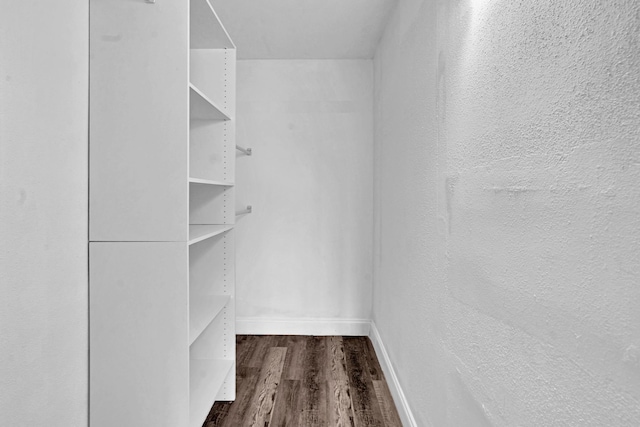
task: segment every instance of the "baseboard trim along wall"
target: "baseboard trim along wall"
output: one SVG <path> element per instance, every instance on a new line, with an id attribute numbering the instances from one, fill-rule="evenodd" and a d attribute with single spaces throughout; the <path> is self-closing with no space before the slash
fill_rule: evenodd
<path id="1" fill-rule="evenodd" d="M 373 345 L 380 364 L 383 371 L 392 396 L 402 422 L 403 426 L 408 427 L 417 427 L 417 425 L 393 367 L 379 333 L 374 322 L 371 320 L 370 327 L 369 337 Z"/>
<path id="2" fill-rule="evenodd" d="M 371 320 L 365 319 L 308 319 L 304 318 L 296 319 L 282 319 L 262 318 L 236 317 L 236 333 L 240 335 L 305 335 L 328 336 L 334 335 L 353 336 L 369 336 Z"/>

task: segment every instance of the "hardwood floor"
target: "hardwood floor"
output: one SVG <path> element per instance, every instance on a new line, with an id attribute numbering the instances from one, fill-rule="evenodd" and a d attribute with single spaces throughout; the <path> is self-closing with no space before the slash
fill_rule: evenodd
<path id="1" fill-rule="evenodd" d="M 237 336 L 237 396 L 234 402 L 216 402 L 202 427 L 249 427 L 312 427 L 316 426 L 357 427 L 369 426 L 384 427 L 401 427 L 402 425 L 370 340 L 366 337 L 265 336 Z"/>

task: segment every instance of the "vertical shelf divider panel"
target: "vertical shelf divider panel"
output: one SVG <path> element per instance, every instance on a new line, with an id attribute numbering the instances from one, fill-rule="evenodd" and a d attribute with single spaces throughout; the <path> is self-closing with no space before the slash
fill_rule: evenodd
<path id="1" fill-rule="evenodd" d="M 190 0 L 189 84 L 190 100 L 189 133 L 189 252 L 189 300 L 190 336 L 189 355 L 190 427 L 201 427 L 215 400 L 235 400 L 235 245 L 234 240 L 235 208 L 235 124 L 233 120 L 235 113 L 235 47 L 211 6 L 207 0 Z"/>

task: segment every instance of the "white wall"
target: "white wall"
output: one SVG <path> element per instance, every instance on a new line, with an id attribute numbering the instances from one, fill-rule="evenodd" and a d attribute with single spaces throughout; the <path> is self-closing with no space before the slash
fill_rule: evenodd
<path id="1" fill-rule="evenodd" d="M 87 210 L 88 2 L 63 0 L 54 2 L 0 1 L 0 412 L 4 426 L 82 426 L 87 424 Z"/>
<path id="2" fill-rule="evenodd" d="M 633 0 L 508 1 L 464 0 L 459 1 L 401 0 L 376 55 L 376 251 L 373 316 L 419 426 L 631 426 L 640 424 L 640 143 L 640 99 L 638 35 L 640 31 L 640 4 Z"/>
<path id="3" fill-rule="evenodd" d="M 373 117 L 373 69 L 371 60 L 246 60 L 238 62 L 237 141 L 239 145 L 253 148 L 253 157 L 237 156 L 237 208 L 252 204 L 255 212 L 239 219 L 237 229 L 237 311 L 240 332 L 257 332 L 244 328 L 242 320 L 282 320 L 293 322 L 302 319 L 368 319 L 370 314 L 372 277 Z"/>

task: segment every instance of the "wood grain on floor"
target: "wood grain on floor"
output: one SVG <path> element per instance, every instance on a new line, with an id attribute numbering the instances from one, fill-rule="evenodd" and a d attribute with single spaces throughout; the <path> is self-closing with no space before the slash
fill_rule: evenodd
<path id="1" fill-rule="evenodd" d="M 362 427 L 366 426 L 385 427 L 402 427 L 401 422 L 371 343 L 367 337 L 267 336 L 238 336 L 236 341 L 237 347 L 237 393 L 235 402 L 216 402 L 202 427 Z"/>

